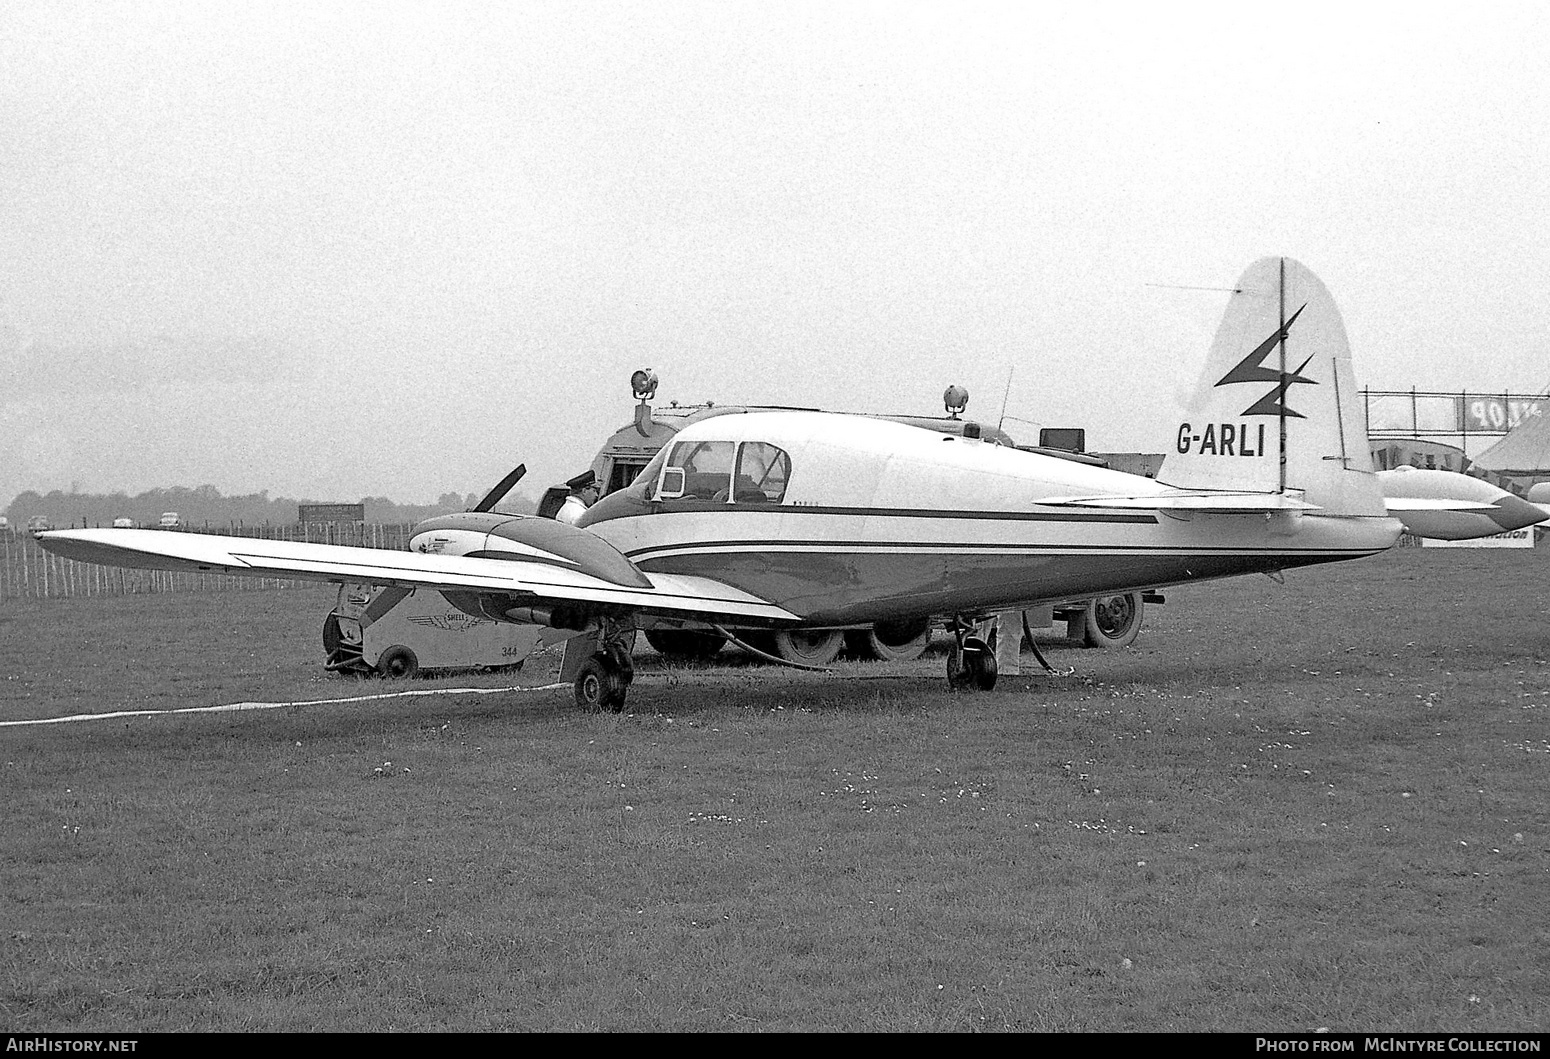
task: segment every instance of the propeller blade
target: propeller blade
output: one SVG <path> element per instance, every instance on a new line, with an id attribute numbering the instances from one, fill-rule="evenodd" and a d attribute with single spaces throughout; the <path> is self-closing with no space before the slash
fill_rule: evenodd
<path id="1" fill-rule="evenodd" d="M 520 480 L 526 473 L 525 464 L 519 464 L 516 468 L 495 485 L 471 510 L 475 512 L 486 512 L 492 510 Z"/>

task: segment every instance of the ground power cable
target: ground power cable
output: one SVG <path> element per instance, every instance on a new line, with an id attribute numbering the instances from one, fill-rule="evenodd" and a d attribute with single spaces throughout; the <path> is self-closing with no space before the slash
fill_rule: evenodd
<path id="1" fill-rule="evenodd" d="M 283 702 L 241 702 L 207 706 L 164 709 L 133 710 L 78 714 L 49 718 L 0 721 L 0 727 L 44 725 L 123 718 L 201 713 L 236 712 L 359 702 L 402 697 L 415 697 L 453 695 L 482 695 L 553 690 L 570 686 L 564 682 L 532 686 L 513 686 L 494 688 L 463 688 L 416 690 L 337 698 Z"/>

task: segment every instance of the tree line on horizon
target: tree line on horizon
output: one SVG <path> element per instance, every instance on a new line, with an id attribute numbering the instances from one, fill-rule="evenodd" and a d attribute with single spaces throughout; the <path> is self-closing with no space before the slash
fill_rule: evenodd
<path id="1" fill-rule="evenodd" d="M 14 529 L 24 528 L 31 517 L 44 516 L 55 529 L 76 526 L 112 526 L 116 519 L 127 518 L 139 526 L 155 526 L 164 512 L 177 512 L 181 521 L 189 527 L 292 525 L 298 521 L 298 504 L 339 502 L 268 496 L 268 490 L 246 495 L 224 496 L 211 485 L 151 489 L 132 497 L 125 493 L 99 494 L 55 490 L 45 494 L 27 490 L 17 495 L 3 512 Z M 439 514 L 469 510 L 483 494 L 446 492 L 430 505 L 402 504 L 385 497 L 363 497 L 366 523 L 381 524 L 414 523 Z M 497 507 L 502 512 L 531 515 L 537 504 L 522 493 L 512 493 Z"/>

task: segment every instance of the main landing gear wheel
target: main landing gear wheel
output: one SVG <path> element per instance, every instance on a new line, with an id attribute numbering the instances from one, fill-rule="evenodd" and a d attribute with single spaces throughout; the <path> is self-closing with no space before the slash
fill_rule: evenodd
<path id="1" fill-rule="evenodd" d="M 1071 636 L 1089 648 L 1115 648 L 1127 646 L 1137 638 L 1142 622 L 1143 600 L 1138 592 L 1090 599 L 1077 620 L 1080 624 L 1080 634 Z"/>
<path id="2" fill-rule="evenodd" d="M 634 677 L 633 663 L 628 652 L 616 645 L 598 652 L 584 662 L 574 682 L 575 701 L 578 706 L 589 711 L 622 712 L 628 688 Z"/>

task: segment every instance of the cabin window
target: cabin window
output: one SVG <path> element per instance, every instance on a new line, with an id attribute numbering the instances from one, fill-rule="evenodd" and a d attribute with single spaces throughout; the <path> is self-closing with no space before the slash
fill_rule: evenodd
<path id="1" fill-rule="evenodd" d="M 740 445 L 738 460 L 733 489 L 733 500 L 737 503 L 780 503 L 786 490 L 790 469 L 790 459 L 785 451 L 769 443 L 753 442 Z"/>
<path id="2" fill-rule="evenodd" d="M 730 489 L 735 449 L 735 443 L 728 441 L 705 441 L 701 442 L 683 442 L 675 445 L 667 462 L 667 470 L 681 470 L 683 474 L 683 498 L 705 500 L 726 500 Z"/>

